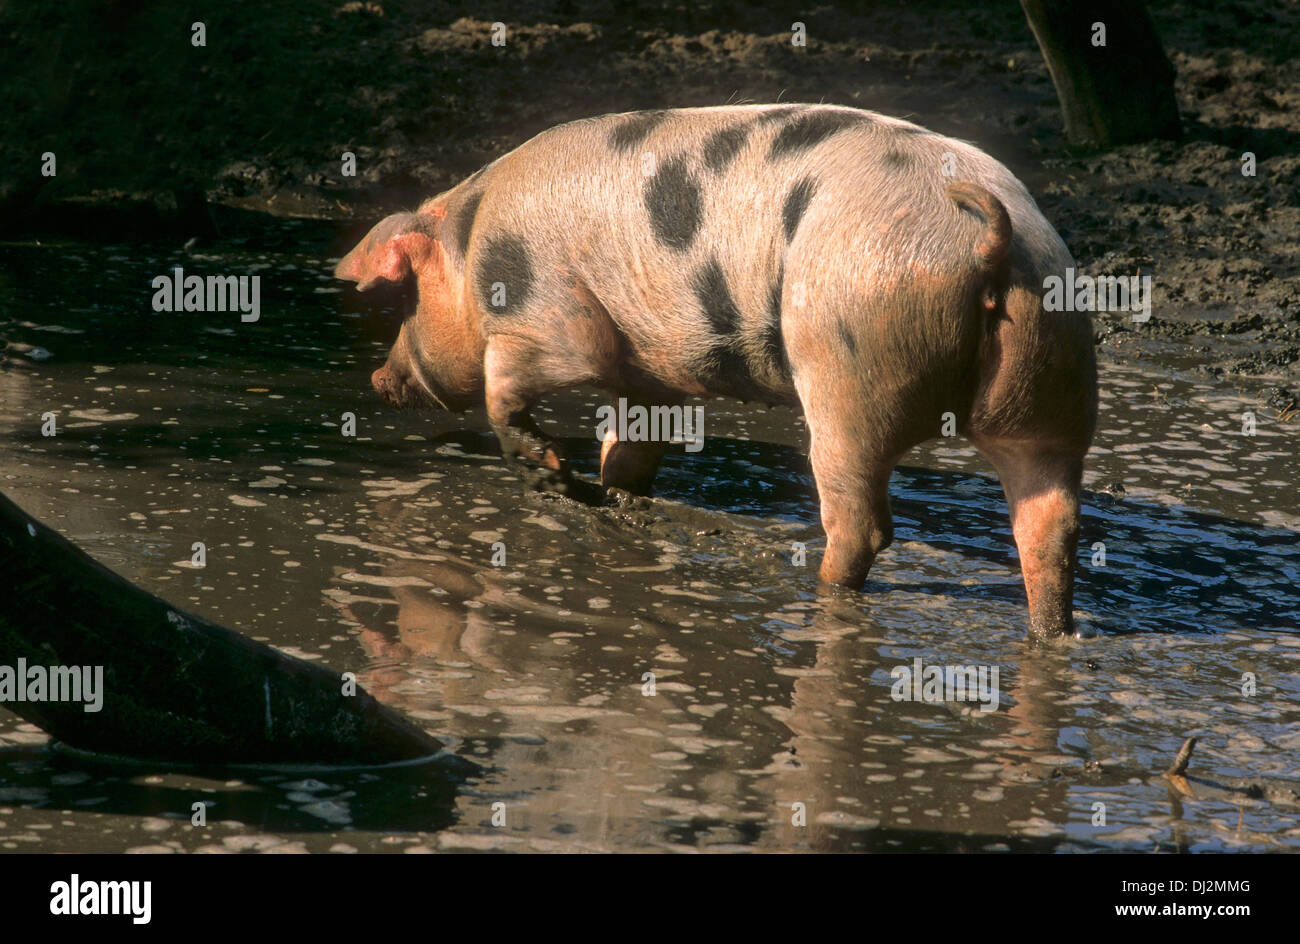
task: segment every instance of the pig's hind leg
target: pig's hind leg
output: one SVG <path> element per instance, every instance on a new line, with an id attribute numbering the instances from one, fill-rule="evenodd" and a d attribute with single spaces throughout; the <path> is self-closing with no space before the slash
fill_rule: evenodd
<path id="1" fill-rule="evenodd" d="M 1060 449 L 1034 442 L 1005 441 L 975 436 L 976 445 L 992 462 L 1003 485 L 1027 595 L 1031 635 L 1047 637 L 1066 635 L 1073 631 L 1072 606 L 1077 545 L 1079 536 L 1079 493 L 1083 462 L 1083 449 Z"/>
<path id="2" fill-rule="evenodd" d="M 894 531 L 888 493 L 888 484 L 894 463 L 893 457 L 875 456 L 859 453 L 846 458 L 841 433 L 825 425 L 814 431 L 810 454 L 820 502 L 820 516 L 828 539 L 819 574 L 821 581 L 857 590 L 861 588 L 877 555 L 892 543 Z"/>
<path id="3" fill-rule="evenodd" d="M 1012 287 L 1005 298 L 1008 317 L 997 322 L 995 331 L 988 337 L 978 396 L 974 405 L 967 435 L 996 468 L 1006 496 L 1029 605 L 1031 634 L 1058 637 L 1071 632 L 1075 560 L 1080 527 L 1079 495 L 1084 457 L 1089 448 L 1097 420 L 1096 372 L 1091 326 L 1087 317 L 1045 311 L 1032 284 Z"/>
<path id="4" fill-rule="evenodd" d="M 878 553 L 893 541 L 893 523 L 887 487 L 892 470 L 903 451 L 890 444 L 877 425 L 857 408 L 864 402 L 845 390 L 830 390 L 825 383 L 813 381 L 810 373 L 807 382 L 795 381 L 811 435 L 809 452 L 820 504 L 820 516 L 828 539 L 819 574 L 822 582 L 860 590 Z"/>

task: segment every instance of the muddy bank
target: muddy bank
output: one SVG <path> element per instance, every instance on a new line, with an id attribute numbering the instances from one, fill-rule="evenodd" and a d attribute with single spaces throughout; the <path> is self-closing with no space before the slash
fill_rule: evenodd
<path id="1" fill-rule="evenodd" d="M 549 125 L 585 116 L 639 108 L 776 100 L 835 101 L 904 116 L 985 147 L 1025 179 L 1085 270 L 1100 274 L 1148 274 L 1154 277 L 1153 318 L 1138 326 L 1120 314 L 1098 316 L 1103 351 L 1125 362 L 1153 358 L 1222 375 L 1277 377 L 1285 401 L 1300 368 L 1300 10 L 1270 1 L 1152 3 L 1152 14 L 1176 69 L 1186 140 L 1130 146 L 1102 155 L 1070 155 L 1064 147 L 1059 112 L 1049 77 L 1017 3 L 880 3 L 858 13 L 823 6 L 807 14 L 808 46 L 791 46 L 789 11 L 775 5 L 529 2 L 512 5 L 504 47 L 491 45 L 491 24 L 470 4 L 430 2 L 234 2 L 206 12 L 207 47 L 191 46 L 191 14 L 160 3 L 12 5 L 0 14 L 18 68 L 0 79 L 5 98 L 18 103 L 0 149 L 0 200 L 23 229 L 85 227 L 87 211 L 111 209 L 118 234 L 172 227 L 180 239 L 224 231 L 217 205 L 275 214 L 364 221 L 442 190 Z M 58 156 L 58 177 L 40 177 L 38 157 L 48 149 Z M 340 161 L 345 150 L 357 156 L 356 177 L 343 177 Z M 1242 176 L 1243 153 L 1255 155 L 1255 176 Z"/>

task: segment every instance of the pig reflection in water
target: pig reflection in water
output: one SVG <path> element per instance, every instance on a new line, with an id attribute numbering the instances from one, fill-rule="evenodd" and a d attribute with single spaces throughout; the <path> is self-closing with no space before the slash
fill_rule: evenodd
<path id="1" fill-rule="evenodd" d="M 1074 266 L 1069 252 L 1018 180 L 1002 165 L 972 146 L 883 115 L 837 106 L 758 105 L 630 113 L 578 121 L 544 132 L 418 208 L 383 220 L 337 265 L 336 274 L 365 288 L 414 281 L 419 301 L 372 384 L 395 405 L 426 402 L 460 410 L 483 399 L 505 456 L 524 465 L 532 484 L 564 491 L 570 473 L 561 452 L 530 417 L 530 408 L 549 391 L 590 384 L 634 404 L 672 406 L 691 396 L 715 395 L 801 405 L 809 426 L 811 459 L 827 541 L 819 576 L 826 582 L 860 589 L 877 554 L 893 540 L 887 481 L 905 452 L 953 423 L 994 464 L 1007 497 L 1028 599 L 1031 632 L 1055 637 L 1071 630 L 1079 484 L 1096 422 L 1096 371 L 1089 314 L 1043 311 L 1043 281 Z M 601 483 L 637 493 L 648 493 L 666 444 L 606 438 L 601 454 Z"/>
<path id="2" fill-rule="evenodd" d="M 591 671 L 575 646 L 562 646 L 547 638 L 550 633 L 597 631 L 619 641 L 628 628 L 624 619 L 586 615 L 580 623 L 553 604 L 521 596 L 519 588 L 492 571 L 451 558 L 436 561 L 394 560 L 382 569 L 398 608 L 393 625 L 388 624 L 392 601 L 355 594 L 356 587 L 330 593 L 343 616 L 359 626 L 359 641 L 374 664 L 361 681 L 381 701 L 411 712 L 450 712 L 455 721 L 438 723 L 440 730 L 462 737 L 502 738 L 489 756 L 476 758 L 503 771 L 482 789 L 491 800 L 501 796 L 508 804 L 507 835 L 556 840 L 552 827 L 578 831 L 570 840 L 575 848 L 618 849 L 645 842 L 646 796 L 669 790 L 673 777 L 653 755 L 665 749 L 646 729 L 667 734 L 669 725 L 694 720 L 666 697 L 643 697 L 639 672 L 628 669 L 625 683 L 593 694 Z M 386 603 L 378 619 L 363 614 L 363 603 Z M 518 614 L 521 630 L 513 631 L 503 622 Z M 488 816 L 467 815 L 466 825 L 473 828 Z"/>
<path id="3" fill-rule="evenodd" d="M 356 585 L 331 592 L 341 612 L 360 627 L 360 640 L 374 665 L 361 680 L 379 699 L 417 713 L 432 710 L 451 716 L 438 726 L 452 735 L 497 741 L 490 755 L 478 758 L 500 771 L 466 807 L 465 828 L 479 829 L 492 799 L 507 799 L 509 837 L 554 839 L 554 827 L 576 848 L 629 849 L 684 842 L 740 842 L 771 851 L 888 849 L 887 840 L 974 851 L 1007 837 L 1007 821 L 1068 820 L 1071 801 L 1069 780 L 1049 777 L 1040 757 L 1056 755 L 1061 726 L 1073 723 L 1060 701 L 1059 666 L 1038 652 L 1002 666 L 1008 699 L 990 715 L 945 721 L 942 707 L 893 701 L 889 682 L 873 682 L 899 661 L 889 645 L 866 640 L 861 611 L 829 597 L 816 611 L 790 610 L 778 615 L 797 628 L 786 642 L 801 654 L 781 660 L 660 658 L 655 644 L 677 638 L 673 626 L 641 618 L 635 635 L 651 645 L 627 647 L 628 620 L 611 615 L 573 614 L 541 598 L 537 588 L 455 558 L 431 560 L 390 559 L 378 571 L 397 601 L 358 595 Z M 953 741 L 969 744 L 996 737 L 1003 745 L 931 765 L 911 756 L 918 746 L 946 752 Z M 934 731 L 930 738 L 887 736 L 914 728 L 917 717 Z M 642 672 L 654 671 L 660 685 L 652 698 L 644 696 Z M 972 794 L 1005 786 L 1005 799 L 983 803 Z M 379 512 L 397 516 L 384 527 L 399 530 L 406 510 L 393 506 Z M 365 601 L 385 604 L 378 617 L 363 613 Z M 371 548 L 401 541 L 376 533 Z M 559 631 L 570 635 L 563 646 L 550 637 Z M 758 701 L 738 692 L 766 693 Z"/>

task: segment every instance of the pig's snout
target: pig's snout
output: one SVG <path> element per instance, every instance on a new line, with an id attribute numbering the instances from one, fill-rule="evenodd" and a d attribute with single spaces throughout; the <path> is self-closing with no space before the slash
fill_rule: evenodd
<path id="1" fill-rule="evenodd" d="M 372 386 L 382 399 L 391 406 L 402 408 L 435 406 L 446 410 L 457 411 L 468 408 L 472 402 L 451 396 L 416 367 L 414 373 L 406 371 L 400 364 L 396 368 L 391 358 L 389 362 L 374 372 L 371 377 Z"/>
<path id="2" fill-rule="evenodd" d="M 393 403 L 393 389 L 394 381 L 386 365 L 374 371 L 371 376 L 371 383 L 373 388 L 386 402 Z"/>
<path id="3" fill-rule="evenodd" d="M 400 377 L 392 371 L 391 366 L 387 364 L 372 373 L 371 382 L 374 389 L 385 402 L 392 406 L 399 407 L 408 407 L 417 405 L 420 399 L 410 383 Z"/>

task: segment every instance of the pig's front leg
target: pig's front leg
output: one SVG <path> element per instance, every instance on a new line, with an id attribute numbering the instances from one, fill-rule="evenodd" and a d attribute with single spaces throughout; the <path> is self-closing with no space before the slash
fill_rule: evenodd
<path id="1" fill-rule="evenodd" d="M 489 342 L 485 358 L 486 405 L 489 419 L 507 461 L 520 467 L 527 486 L 543 491 L 568 492 L 572 474 L 561 449 L 534 421 L 529 411 L 540 397 L 556 387 L 538 369 L 535 353 L 514 339 L 497 336 Z"/>

